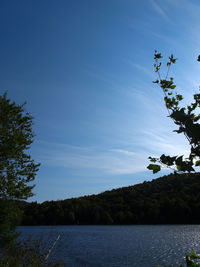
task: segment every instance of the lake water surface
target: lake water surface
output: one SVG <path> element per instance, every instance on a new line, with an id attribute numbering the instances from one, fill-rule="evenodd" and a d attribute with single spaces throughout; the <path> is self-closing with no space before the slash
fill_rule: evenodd
<path id="1" fill-rule="evenodd" d="M 62 236 L 56 244 L 50 256 L 50 260 L 57 260 L 61 259 L 70 267 L 88 266 L 89 267 L 122 267 L 126 266 L 135 267 L 152 267 L 157 264 L 162 265 L 179 264 L 184 264 L 184 255 L 194 249 L 195 252 L 200 253 L 200 225 L 140 225 L 135 225 L 131 226 L 46 226 L 33 226 L 19 227 L 23 238 L 25 238 L 31 235 L 33 239 L 42 237 L 44 245 L 49 248 L 59 234 Z"/>

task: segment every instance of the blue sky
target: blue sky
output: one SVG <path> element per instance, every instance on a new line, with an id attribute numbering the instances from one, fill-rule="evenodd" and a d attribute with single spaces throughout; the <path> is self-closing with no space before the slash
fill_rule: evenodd
<path id="1" fill-rule="evenodd" d="M 175 127 L 169 119 L 164 105 L 162 92 L 152 82 L 156 77 L 153 68 L 153 54 L 155 49 L 161 51 L 166 57 L 172 53 L 179 59 L 171 71 L 177 85 L 177 90 L 185 95 L 185 104 L 190 102 L 200 83 L 199 73 L 200 67 L 196 59 L 200 52 L 200 26 L 199 22 L 200 4 L 198 0 L 100 0 L 78 0 L 10 1 L 0 1 L 0 86 L 1 94 L 7 91 L 10 98 L 20 104 L 27 101 L 26 109 L 35 117 L 34 123 L 35 141 L 31 149 L 32 157 L 42 164 L 35 180 L 35 196 L 29 200 L 39 201 L 63 199 L 102 192 L 111 189 L 135 184 L 158 177 L 167 171 L 154 176 L 145 168 L 148 164 L 148 156 L 158 156 L 163 153 L 174 155 L 187 153 L 188 147 L 183 137 L 172 132 Z"/>

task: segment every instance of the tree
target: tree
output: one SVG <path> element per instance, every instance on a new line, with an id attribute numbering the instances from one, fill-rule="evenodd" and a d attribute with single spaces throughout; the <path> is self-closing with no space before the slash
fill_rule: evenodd
<path id="1" fill-rule="evenodd" d="M 32 130 L 33 118 L 29 113 L 25 112 L 24 105 L 26 104 L 18 105 L 7 98 L 6 92 L 3 96 L 0 96 L 0 206 L 1 210 L 0 229 L 0 240 L 1 244 L 6 243 L 15 237 L 14 233 L 16 220 L 19 216 L 19 211 L 14 205 L 14 200 L 25 199 L 33 195 L 32 190 L 35 186 L 28 183 L 33 182 L 37 171 L 40 164 L 36 164 L 27 151 L 32 143 L 33 142 L 34 134 Z"/>
<path id="2" fill-rule="evenodd" d="M 200 166 L 200 115 L 198 111 L 200 107 L 200 94 L 193 94 L 194 102 L 189 105 L 185 107 L 180 105 L 181 101 L 183 100 L 183 96 L 175 91 L 176 86 L 172 77 L 168 78 L 169 72 L 171 65 L 176 63 L 176 59 L 171 55 L 168 62 L 166 63 L 167 67 L 167 72 L 166 76 L 163 80 L 160 73 L 160 69 L 162 65 L 161 58 L 162 60 L 162 55 L 155 50 L 154 58 L 155 62 L 154 67 L 155 67 L 155 71 L 158 75 L 158 79 L 153 82 L 159 85 L 163 92 L 164 96 L 165 105 L 168 111 L 169 116 L 178 127 L 178 129 L 173 131 L 179 134 L 183 133 L 188 141 L 190 146 L 190 152 L 189 156 L 184 158 L 184 155 L 174 156 L 170 156 L 163 154 L 159 158 L 155 158 L 149 157 L 151 164 L 149 164 L 147 168 L 153 171 L 154 174 L 161 170 L 161 166 L 166 166 L 171 169 L 176 173 L 184 173 L 184 172 L 188 173 L 196 171 L 193 167 Z M 200 61 L 200 55 L 197 60 Z"/>
<path id="3" fill-rule="evenodd" d="M 171 65 L 176 63 L 176 59 L 171 55 L 168 62 L 166 63 L 167 67 L 167 72 L 166 76 L 163 80 L 160 73 L 160 69 L 162 65 L 161 58 L 162 60 L 162 55 L 155 50 L 154 58 L 155 62 L 154 65 L 155 71 L 158 75 L 158 79 L 153 82 L 159 85 L 162 90 L 163 90 L 164 96 L 165 105 L 168 111 L 169 116 L 178 127 L 178 129 L 173 131 L 178 134 L 183 133 L 189 143 L 190 147 L 190 153 L 187 158 L 183 158 L 185 155 L 177 156 L 167 156 L 163 153 L 160 158 L 156 158 L 148 157 L 152 163 L 148 165 L 148 169 L 153 171 L 153 173 L 157 173 L 161 170 L 161 166 L 166 166 L 171 169 L 176 173 L 190 173 L 195 171 L 194 167 L 200 166 L 200 122 L 199 124 L 200 116 L 198 110 L 200 107 L 200 94 L 193 94 L 194 102 L 189 105 L 185 107 L 180 106 L 181 101 L 183 100 L 183 96 L 175 91 L 176 86 L 172 77 L 171 76 L 168 80 L 168 76 Z M 194 253 L 193 249 L 190 255 L 186 255 L 186 263 L 188 267 L 200 266 L 193 260 L 200 259 L 200 257 Z M 176 209 L 176 214 L 180 210 L 180 206 Z M 197 61 L 200 61 L 200 56 L 199 54 Z M 182 202 L 181 205 L 185 205 Z"/>

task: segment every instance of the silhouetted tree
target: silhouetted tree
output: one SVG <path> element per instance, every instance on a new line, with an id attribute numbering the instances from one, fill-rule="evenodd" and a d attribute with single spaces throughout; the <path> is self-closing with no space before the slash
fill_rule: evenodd
<path id="1" fill-rule="evenodd" d="M 14 102 L 12 102 L 7 97 L 7 93 L 2 96 L 0 96 L 0 205 L 1 209 L 0 230 L 0 240 L 1 244 L 6 243 L 13 239 L 15 236 L 14 232 L 16 223 L 18 222 L 17 218 L 19 218 L 20 213 L 14 205 L 14 200 L 19 199 L 26 199 L 33 195 L 32 190 L 34 185 L 28 183 L 33 181 L 39 166 L 39 164 L 35 164 L 33 160 L 27 151 L 30 147 L 33 141 L 34 135 L 32 131 L 33 117 L 24 110 L 24 105 L 18 105 Z"/>
<path id="2" fill-rule="evenodd" d="M 190 147 L 190 153 L 187 158 L 183 158 L 183 155 L 179 156 L 167 156 L 163 153 L 160 158 L 156 158 L 148 157 L 152 163 L 147 168 L 151 170 L 155 173 L 161 170 L 162 165 L 166 166 L 172 169 L 176 172 L 194 172 L 194 166 L 200 166 L 200 116 L 199 112 L 200 102 L 200 94 L 193 94 L 194 102 L 189 105 L 185 106 L 181 106 L 181 101 L 183 100 L 183 96 L 175 91 L 176 86 L 172 77 L 168 78 L 169 70 L 172 64 L 175 64 L 177 59 L 176 59 L 171 55 L 168 62 L 166 63 L 168 70 L 165 78 L 161 78 L 160 69 L 162 65 L 161 58 L 162 60 L 162 55 L 155 50 L 154 58 L 155 62 L 154 67 L 155 67 L 155 71 L 158 75 L 158 79 L 154 83 L 158 84 L 161 88 L 164 94 L 164 99 L 166 107 L 168 111 L 169 116 L 178 127 L 178 129 L 174 131 L 178 134 L 183 133 L 189 143 Z M 197 60 L 200 61 L 200 55 Z M 156 162 L 161 164 L 155 164 Z"/>

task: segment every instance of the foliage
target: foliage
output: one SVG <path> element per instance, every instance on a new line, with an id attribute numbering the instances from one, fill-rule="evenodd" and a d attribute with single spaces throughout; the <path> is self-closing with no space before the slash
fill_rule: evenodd
<path id="1" fill-rule="evenodd" d="M 154 65 L 155 71 L 158 75 L 158 79 L 154 83 L 158 84 L 161 88 L 163 90 L 164 96 L 165 105 L 168 111 L 169 116 L 178 127 L 178 129 L 173 131 L 178 134 L 183 133 L 188 141 L 190 146 L 190 153 L 188 157 L 184 159 L 183 155 L 179 156 L 167 156 L 163 153 L 160 158 L 156 158 L 148 157 L 152 163 L 148 165 L 148 169 L 153 171 L 153 173 L 157 173 L 161 170 L 161 166 L 166 166 L 171 169 L 176 173 L 183 173 L 187 172 L 190 173 L 195 171 L 194 167 L 200 166 L 200 122 L 199 124 L 200 116 L 198 110 L 200 106 L 200 94 L 193 94 L 194 102 L 186 107 L 182 107 L 180 104 L 183 99 L 183 96 L 175 91 L 176 86 L 172 77 L 168 78 L 168 76 L 171 65 L 176 63 L 176 59 L 171 55 L 167 64 L 167 73 L 164 79 L 161 78 L 160 69 L 162 65 L 161 58 L 162 60 L 162 54 L 155 51 L 154 57 L 155 63 Z M 185 257 L 187 267 L 196 267 L 200 266 L 193 260 L 200 259 L 200 257 L 193 250 L 190 254 Z M 195 216 L 193 215 L 194 209 L 190 216 Z M 178 208 L 176 212 L 181 212 Z M 200 55 L 197 60 L 200 61 Z M 179 265 L 176 267 L 180 267 L 183 265 Z M 175 267 L 173 264 L 171 267 Z"/>
<path id="2" fill-rule="evenodd" d="M 38 267 L 49 266 L 56 267 L 66 266 L 62 263 L 55 264 L 46 262 L 47 254 L 41 247 L 41 240 L 32 241 L 31 239 L 19 241 L 16 239 L 19 234 L 15 232 L 16 226 L 20 224 L 20 219 L 23 211 L 16 204 L 16 200 L 24 200 L 33 195 L 32 190 L 34 186 L 32 183 L 33 182 L 37 171 L 40 164 L 36 164 L 27 151 L 32 143 L 33 142 L 34 134 L 32 130 L 33 122 L 33 118 L 29 113 L 25 112 L 24 105 L 18 105 L 8 99 L 6 93 L 2 96 L 0 96 L 0 209 L 1 213 L 0 220 L 0 244 L 2 248 L 0 251 L 1 255 L 0 263 L 0 267 L 10 267 L 14 266 L 19 267 Z"/>
<path id="3" fill-rule="evenodd" d="M 14 241 L 19 235 L 19 234 L 15 232 L 15 226 L 20 224 L 21 222 L 20 217 L 21 219 L 22 213 L 22 211 L 15 205 L 14 201 L 10 200 L 0 199 L 0 209 L 1 213 L 0 220 L 0 236 L 1 246 L 3 246 L 10 243 L 10 242 L 14 242 Z"/>
<path id="4" fill-rule="evenodd" d="M 199 267 L 200 265 L 195 262 L 196 259 L 200 259 L 200 256 L 195 253 L 193 249 L 190 254 L 191 255 L 187 255 L 187 253 L 185 257 L 186 266 L 189 267 Z M 183 265 L 171 265 L 168 267 L 183 267 Z M 166 265 L 162 266 L 157 265 L 156 267 L 167 267 Z"/>
<path id="5" fill-rule="evenodd" d="M 39 164 L 35 164 L 30 155 L 26 152 L 30 147 L 33 141 L 34 135 L 32 131 L 33 117 L 24 110 L 24 105 L 18 105 L 14 102 L 11 102 L 7 97 L 7 93 L 0 97 L 0 201 L 1 213 L 2 215 L 0 221 L 0 246 L 15 238 L 14 230 L 19 218 L 20 213 L 17 209 L 13 200 L 18 199 L 26 199 L 33 195 L 32 190 L 35 185 L 29 185 L 29 182 L 33 182 L 34 179 L 39 166 Z"/>
<path id="6" fill-rule="evenodd" d="M 27 183 L 32 182 L 34 179 L 39 166 L 39 164 L 35 164 L 30 155 L 24 152 L 31 147 L 29 146 L 32 144 L 34 135 L 32 131 L 33 119 L 29 113 L 25 113 L 24 109 L 24 105 L 18 105 L 14 102 L 12 102 L 8 99 L 6 94 L 2 95 L 4 96 L 0 96 L 0 164 L 0 198 L 7 199 L 26 199 L 33 195 L 32 190 L 34 186 L 32 185 L 27 185 Z"/>
<path id="7" fill-rule="evenodd" d="M 176 172 L 182 173 L 185 172 L 194 172 L 196 166 L 200 166 L 200 122 L 199 124 L 200 116 L 198 110 L 200 106 L 200 94 L 193 94 L 194 102 L 184 107 L 181 106 L 181 101 L 183 100 L 183 96 L 175 91 L 176 86 L 172 77 L 168 78 L 169 71 L 172 64 L 175 64 L 177 59 L 176 60 L 172 54 L 169 58 L 169 61 L 166 63 L 167 67 L 167 73 L 164 79 L 161 76 L 160 71 L 162 64 L 161 60 L 163 56 L 155 50 L 154 58 L 155 62 L 154 67 L 155 67 L 155 71 L 158 75 L 158 79 L 154 83 L 158 84 L 162 90 L 164 94 L 164 99 L 166 107 L 168 111 L 169 116 L 178 127 L 178 129 L 173 131 L 178 134 L 183 133 L 188 141 L 190 146 L 190 153 L 187 158 L 183 158 L 183 155 L 177 156 L 167 156 L 163 153 L 159 158 L 155 158 L 149 157 L 150 161 L 152 162 L 147 168 L 153 171 L 154 174 L 161 170 L 161 166 L 166 166 Z M 197 61 L 200 61 L 200 55 Z"/>
<path id="8" fill-rule="evenodd" d="M 19 267 L 48 267 L 46 266 L 53 267 L 62 267 L 67 266 L 62 262 L 55 263 L 47 262 L 45 259 L 47 252 L 42 246 L 42 241 L 40 240 L 32 240 L 30 236 L 27 240 L 24 240 L 16 245 L 15 246 L 11 245 L 8 247 L 6 249 L 1 257 L 0 262 L 0 267 L 14 267 L 12 266 Z"/>
<path id="9" fill-rule="evenodd" d="M 76 198 L 68 199 L 60 201 L 47 201 L 40 204 L 36 202 L 28 203 L 24 201 L 18 201 L 17 205 L 24 213 L 21 225 L 74 225 L 78 224 L 87 225 L 101 225 L 108 224 L 112 225 L 123 224 L 200 224 L 200 173 L 195 174 L 173 174 L 147 182 L 132 186 L 111 190 L 100 194 Z"/>

